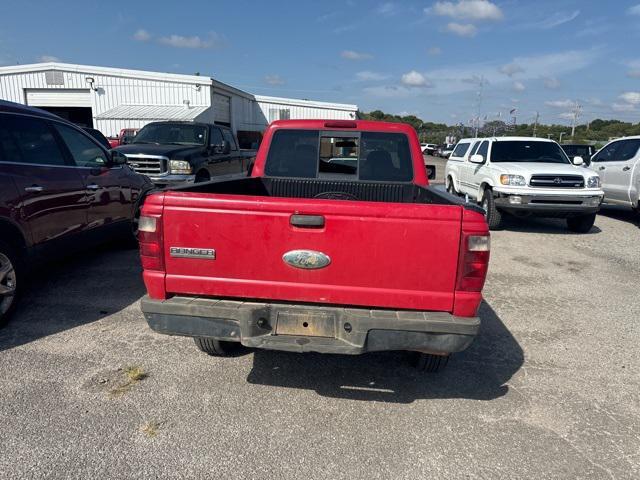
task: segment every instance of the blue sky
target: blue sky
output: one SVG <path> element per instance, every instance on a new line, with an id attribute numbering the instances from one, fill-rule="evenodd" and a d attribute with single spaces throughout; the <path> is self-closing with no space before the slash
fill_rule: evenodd
<path id="1" fill-rule="evenodd" d="M 581 106 L 579 122 L 602 117 L 640 122 L 640 17 L 640 1 L 588 1 L 566 0 L 542 1 L 506 0 L 396 1 L 335 0 L 319 1 L 139 1 L 53 1 L 45 2 L 2 0 L 2 19 L 0 23 L 0 64 L 30 63 L 54 58 L 63 62 L 184 73 L 200 72 L 256 94 L 304 98 L 356 104 L 364 111 L 377 109 L 400 114 L 412 113 L 432 122 L 467 123 L 480 112 L 480 118 L 494 119 L 517 107 L 518 121 L 532 122 L 537 111 L 543 123 L 568 123 L 576 103 Z"/>

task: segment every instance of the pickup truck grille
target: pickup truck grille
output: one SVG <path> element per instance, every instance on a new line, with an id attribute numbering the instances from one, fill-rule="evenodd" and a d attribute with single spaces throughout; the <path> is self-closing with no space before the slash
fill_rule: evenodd
<path id="1" fill-rule="evenodd" d="M 137 155 L 133 155 L 126 155 L 129 166 L 137 173 L 148 175 L 161 175 L 167 173 L 168 169 L 168 158 L 163 156 Z"/>
<path id="2" fill-rule="evenodd" d="M 530 184 L 531 187 L 556 188 L 584 188 L 584 178 L 579 175 L 550 175 L 534 175 L 531 177 Z"/>

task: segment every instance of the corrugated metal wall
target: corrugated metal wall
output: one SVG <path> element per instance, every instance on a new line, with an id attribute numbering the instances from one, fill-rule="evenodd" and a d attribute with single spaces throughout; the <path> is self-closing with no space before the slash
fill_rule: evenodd
<path id="1" fill-rule="evenodd" d="M 97 90 L 91 92 L 94 126 L 102 131 L 106 135 L 116 135 L 121 128 L 136 128 L 148 123 L 135 120 L 95 120 L 96 116 L 122 104 L 182 105 L 184 100 L 188 100 L 192 106 L 211 106 L 210 86 L 202 85 L 198 90 L 194 84 L 160 81 L 103 75 L 91 73 L 63 72 L 64 85 L 49 85 L 46 81 L 45 71 L 0 75 L 0 98 L 19 103 L 26 103 L 25 90 L 30 89 L 87 89 L 86 77 L 92 77 L 95 81 L 94 86 Z"/>
<path id="2" fill-rule="evenodd" d="M 355 111 L 337 110 L 339 109 L 305 106 L 292 104 L 274 103 L 259 101 L 258 103 L 262 116 L 269 122 L 280 119 L 286 119 L 281 116 L 281 110 L 288 110 L 289 119 L 326 119 L 347 120 L 355 118 Z"/>

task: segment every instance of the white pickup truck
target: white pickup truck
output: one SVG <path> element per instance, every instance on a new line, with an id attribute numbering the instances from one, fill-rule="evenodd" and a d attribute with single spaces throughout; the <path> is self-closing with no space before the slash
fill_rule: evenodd
<path id="1" fill-rule="evenodd" d="M 592 157 L 590 168 L 600 175 L 604 194 L 604 203 L 629 207 L 640 212 L 640 136 L 617 139 L 607 144 Z"/>
<path id="2" fill-rule="evenodd" d="M 566 217 L 568 229 L 583 233 L 590 231 L 603 198 L 599 175 L 593 171 L 582 167 L 583 159 L 576 156 L 571 162 L 557 143 L 547 139 L 524 137 L 492 137 L 460 140 L 446 165 L 445 172 L 445 184 L 450 193 L 468 196 L 480 202 L 485 211 L 490 229 L 500 229 L 505 212 L 516 216 Z"/>

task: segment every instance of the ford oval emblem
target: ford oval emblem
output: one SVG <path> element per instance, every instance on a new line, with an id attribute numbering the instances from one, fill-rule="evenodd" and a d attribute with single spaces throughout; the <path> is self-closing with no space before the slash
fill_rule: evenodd
<path id="1" fill-rule="evenodd" d="M 323 268 L 329 265 L 331 261 L 329 256 L 321 252 L 309 250 L 293 250 L 285 253 L 283 256 L 283 261 L 288 264 L 296 268 L 307 269 L 318 269 Z"/>

